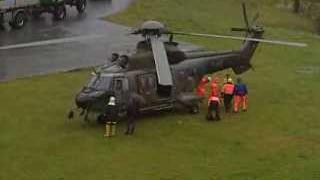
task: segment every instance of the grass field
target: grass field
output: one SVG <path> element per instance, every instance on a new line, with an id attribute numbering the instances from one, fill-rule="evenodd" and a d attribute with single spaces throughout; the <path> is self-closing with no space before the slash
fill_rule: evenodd
<path id="1" fill-rule="evenodd" d="M 309 43 L 309 47 L 304 49 L 265 45 L 260 46 L 253 60 L 255 70 L 242 75 L 249 87 L 250 94 L 249 111 L 235 115 L 223 115 L 223 121 L 216 123 L 209 123 L 204 120 L 205 107 L 203 106 L 199 115 L 192 116 L 182 113 L 165 113 L 164 116 L 145 117 L 138 122 L 136 135 L 128 137 L 120 133 L 117 137 L 110 139 L 103 139 L 104 128 L 94 123 L 87 124 L 78 119 L 68 122 L 65 117 L 73 101 L 74 95 L 84 83 L 89 75 L 87 70 L 17 80 L 0 84 L 0 98 L 1 102 L 0 119 L 0 179 L 29 179 L 72 180 L 105 179 L 120 180 L 133 179 L 140 180 L 161 179 L 166 180 L 177 179 L 190 180 L 229 179 L 249 180 L 253 179 L 270 180 L 278 179 L 285 180 L 320 179 L 320 115 L 319 111 L 320 73 L 320 39 L 312 34 L 311 22 L 275 8 L 275 1 L 261 1 L 257 2 L 252 0 L 249 4 L 249 9 L 260 10 L 267 32 L 265 36 Z M 188 0 L 137 0 L 127 11 L 111 17 L 112 21 L 120 22 L 134 26 L 146 19 L 161 20 L 176 30 L 181 30 L 210 33 L 224 33 L 232 26 L 241 26 L 242 22 L 239 1 L 233 0 Z M 221 49 L 235 48 L 240 44 L 233 41 L 183 38 L 181 39 L 208 47 Z M 121 123 L 119 130 L 124 131 L 125 125 Z"/>

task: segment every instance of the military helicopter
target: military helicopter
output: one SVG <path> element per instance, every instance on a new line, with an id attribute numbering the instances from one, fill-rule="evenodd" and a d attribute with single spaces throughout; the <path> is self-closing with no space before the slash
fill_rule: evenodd
<path id="1" fill-rule="evenodd" d="M 245 28 L 232 28 L 231 31 L 239 31 L 247 33 L 245 37 L 226 36 L 220 35 L 179 32 L 170 31 L 162 23 L 155 21 L 148 21 L 143 23 L 140 28 L 133 31 L 131 35 L 141 35 L 144 39 L 137 44 L 135 53 L 131 54 L 121 55 L 119 59 L 107 66 L 100 67 L 99 70 L 95 70 L 90 80 L 76 96 L 75 101 L 77 108 L 82 109 L 81 115 L 85 115 L 86 120 L 90 112 L 96 112 L 99 114 L 98 119 L 103 117 L 110 107 L 109 104 L 116 105 L 113 109 L 114 118 L 125 117 L 132 98 L 138 105 L 137 111 L 142 112 L 156 111 L 178 107 L 183 107 L 187 109 L 192 113 L 199 113 L 199 103 L 200 99 L 194 92 L 195 87 L 204 75 L 231 68 L 237 74 L 241 74 L 252 68 L 250 61 L 259 43 L 267 43 L 303 47 L 307 44 L 300 43 L 268 40 L 262 39 L 264 32 L 263 27 L 249 24 L 245 4 L 242 4 Z M 194 36 L 201 37 L 231 39 L 244 41 L 239 50 L 233 50 L 221 52 L 197 50 L 193 51 L 184 51 L 179 48 L 179 43 L 173 40 L 174 35 Z M 258 18 L 257 14 L 251 22 L 255 22 Z M 72 110 L 68 117 L 74 116 Z M 164 39 L 165 35 L 169 39 Z"/>

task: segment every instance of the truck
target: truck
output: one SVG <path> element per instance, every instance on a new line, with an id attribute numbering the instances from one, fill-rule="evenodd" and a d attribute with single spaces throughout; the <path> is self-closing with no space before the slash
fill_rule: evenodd
<path id="1" fill-rule="evenodd" d="M 87 4 L 87 0 L 0 0 L 0 25 L 6 22 L 9 22 L 9 24 L 12 28 L 19 29 L 23 27 L 27 23 L 28 17 L 32 16 L 37 19 L 41 14 L 46 12 L 53 14 L 54 20 L 61 20 L 65 19 L 66 15 L 66 5 L 71 7 L 75 6 L 77 10 L 80 14 L 84 12 Z"/>

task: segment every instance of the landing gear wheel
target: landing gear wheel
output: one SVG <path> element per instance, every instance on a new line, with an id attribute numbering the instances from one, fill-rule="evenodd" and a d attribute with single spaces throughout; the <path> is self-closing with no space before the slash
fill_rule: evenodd
<path id="1" fill-rule="evenodd" d="M 78 0 L 77 3 L 76 7 L 79 14 L 82 14 L 85 10 L 87 5 L 87 1 L 85 0 Z"/>
<path id="2" fill-rule="evenodd" d="M 54 15 L 55 20 L 62 20 L 66 18 L 66 9 L 65 5 L 60 5 L 56 7 L 55 6 Z"/>
<path id="3" fill-rule="evenodd" d="M 27 17 L 24 11 L 20 11 L 22 12 L 18 12 L 14 17 L 12 21 L 8 23 L 13 27 L 11 28 L 20 29 L 23 27 L 24 27 L 25 23 L 26 23 Z"/>

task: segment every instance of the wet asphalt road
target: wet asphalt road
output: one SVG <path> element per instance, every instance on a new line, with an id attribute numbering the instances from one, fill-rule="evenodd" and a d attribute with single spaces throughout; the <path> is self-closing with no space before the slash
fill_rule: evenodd
<path id="1" fill-rule="evenodd" d="M 67 16 L 66 20 L 57 22 L 52 20 L 52 16 L 48 14 L 43 14 L 40 19 L 35 20 L 31 18 L 24 28 L 19 30 L 8 30 L 4 31 L 0 30 L 0 47 L 16 44 L 70 37 L 83 36 L 95 34 L 102 35 L 102 38 L 85 40 L 77 42 L 57 44 L 53 45 L 15 49 L 5 50 L 0 50 L 0 82 L 18 78 L 51 73 L 54 72 L 65 71 L 104 64 L 112 52 L 126 53 L 130 50 L 134 49 L 139 37 L 125 35 L 130 32 L 131 28 L 119 25 L 102 20 L 100 18 L 125 9 L 130 4 L 132 0 L 88 0 L 88 5 L 85 14 L 79 16 L 75 8 L 67 7 Z M 184 44 L 180 47 L 184 49 L 193 49 L 198 47 L 192 45 Z"/>
<path id="2" fill-rule="evenodd" d="M 126 36 L 130 28 L 101 20 L 100 18 L 106 15 L 114 13 L 124 9 L 130 4 L 131 0 L 88 0 L 88 6 L 85 14 L 79 16 L 75 8 L 67 8 L 67 16 L 66 20 L 58 22 L 52 20 L 51 14 L 43 14 L 41 18 L 37 20 L 31 19 L 23 29 L 19 30 L 12 30 L 0 31 L 0 46 L 4 46 L 8 45 L 61 38 L 79 36 L 91 34 L 96 34 L 103 35 L 103 38 L 97 39 L 91 39 L 84 41 L 44 46 L 5 50 L 0 50 L 0 80 L 2 81 L 22 77 L 43 74 L 60 71 L 64 71 L 91 66 L 97 65 L 105 63 L 107 58 L 111 51 L 118 51 L 122 48 L 127 49 L 136 43 L 137 38 Z"/>

